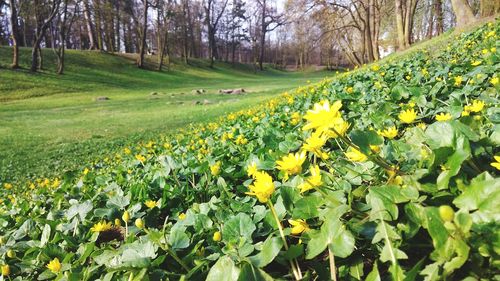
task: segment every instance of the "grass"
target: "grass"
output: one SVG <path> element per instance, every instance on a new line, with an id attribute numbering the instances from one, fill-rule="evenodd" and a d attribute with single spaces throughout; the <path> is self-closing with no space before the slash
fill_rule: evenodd
<path id="1" fill-rule="evenodd" d="M 124 146 L 151 139 L 169 133 L 190 123 L 210 121 L 228 112 L 250 107 L 282 92 L 310 81 L 314 82 L 332 74 L 327 72 L 287 72 L 270 69 L 264 72 L 254 73 L 252 68 L 245 65 L 218 64 L 211 70 L 203 60 L 192 60 L 191 65 L 173 64 L 170 70 L 162 72 L 136 69 L 133 59 L 116 55 L 87 51 L 67 51 L 67 69 L 64 75 L 54 74 L 55 58 L 51 50 L 44 50 L 45 70 L 37 74 L 28 73 L 29 49 L 21 49 L 21 70 L 15 71 L 8 69 L 12 49 L 0 46 L 0 182 L 21 180 L 30 177 L 55 175 L 69 169 L 75 169 L 111 154 Z M 244 88 L 250 93 L 243 95 L 220 95 L 217 90 L 226 88 Z M 207 93 L 200 95 L 191 93 L 195 89 L 205 89 Z M 109 97 L 108 101 L 95 101 L 98 96 Z M 202 105 L 194 104 L 208 99 L 210 104 Z"/>

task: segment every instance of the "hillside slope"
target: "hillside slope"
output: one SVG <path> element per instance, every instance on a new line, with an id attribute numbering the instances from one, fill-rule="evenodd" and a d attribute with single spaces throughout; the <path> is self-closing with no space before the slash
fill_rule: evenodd
<path id="1" fill-rule="evenodd" d="M 500 163 L 499 53 L 497 44 L 500 22 L 495 22 L 458 36 L 443 50 L 430 52 L 424 50 L 348 73 L 283 95 L 258 107 L 230 114 L 217 122 L 185 128 L 173 137 L 130 147 L 104 165 L 84 166 L 77 172 L 2 190 L 4 201 L 1 229 L 5 236 L 5 246 L 17 253 L 16 259 L 2 258 L 13 276 L 22 276 L 27 279 L 61 277 L 83 280 L 121 280 L 125 278 L 140 280 L 261 280 L 310 278 L 320 280 L 494 280 L 498 272 L 499 251 Z M 62 263 L 58 270 L 47 270 L 46 264 Z"/>
<path id="2" fill-rule="evenodd" d="M 28 72 L 29 49 L 21 49 L 21 70 L 0 69 L 0 181 L 16 181 L 31 176 L 53 176 L 61 170 L 77 169 L 82 162 L 88 162 L 107 157 L 121 150 L 123 146 L 157 137 L 193 122 L 206 122 L 225 113 L 253 105 L 268 99 L 279 93 L 310 81 L 317 81 L 332 73 L 324 72 L 287 72 L 271 69 L 256 73 L 246 65 L 219 63 L 210 69 L 204 60 L 190 60 L 190 65 L 173 64 L 170 71 L 139 70 L 134 64 L 134 60 L 120 56 L 92 51 L 79 51 L 69 50 L 66 57 L 67 69 L 64 75 L 56 75 L 50 67 L 54 67 L 54 55 L 51 50 L 44 50 L 45 71 L 34 74 Z M 243 88 L 250 93 L 243 95 L 219 95 L 219 89 Z M 9 66 L 10 48 L 0 47 L 0 66 Z M 205 90 L 201 95 L 192 92 L 200 89 Z M 105 100 L 99 101 L 99 96 Z"/>

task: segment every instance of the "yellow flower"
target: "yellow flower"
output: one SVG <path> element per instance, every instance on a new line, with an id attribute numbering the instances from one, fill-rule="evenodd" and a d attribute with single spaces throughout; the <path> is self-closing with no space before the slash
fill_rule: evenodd
<path id="1" fill-rule="evenodd" d="M 414 108 L 402 111 L 401 112 L 398 116 L 401 122 L 408 124 L 413 122 L 416 119 L 417 115 L 414 109 L 412 109 Z"/>
<path id="2" fill-rule="evenodd" d="M 4 183 L 4 188 L 7 189 L 11 189 L 13 187 L 11 183 Z"/>
<path id="3" fill-rule="evenodd" d="M 496 86 L 499 82 L 499 78 L 497 77 L 493 77 L 490 81 L 490 83 L 494 86 Z"/>
<path id="4" fill-rule="evenodd" d="M 53 260 L 49 262 L 46 266 L 52 273 L 56 273 L 60 272 L 61 268 L 62 267 L 60 262 L 58 258 L 54 258 Z"/>
<path id="5" fill-rule="evenodd" d="M 356 162 L 365 162 L 368 158 L 367 156 L 358 150 L 354 148 L 351 147 L 348 152 L 345 153 L 346 157 L 351 161 Z"/>
<path id="6" fill-rule="evenodd" d="M 440 113 L 436 115 L 435 119 L 438 121 L 442 122 L 450 120 L 452 117 L 450 113 Z"/>
<path id="7" fill-rule="evenodd" d="M 348 94 L 354 93 L 353 92 L 353 87 L 346 87 L 345 89 Z"/>
<path id="8" fill-rule="evenodd" d="M 106 231 L 112 228 L 112 224 L 111 222 L 101 221 L 101 222 L 94 224 L 94 225 L 90 230 L 93 232 L 99 232 Z"/>
<path id="9" fill-rule="evenodd" d="M 124 222 L 128 222 L 130 219 L 130 215 L 128 211 L 124 211 L 123 216 L 122 214 L 122 219 Z"/>
<path id="10" fill-rule="evenodd" d="M 140 229 L 144 228 L 144 222 L 141 218 L 137 218 L 135 221 L 135 226 Z"/>
<path id="11" fill-rule="evenodd" d="M 302 149 L 306 151 L 311 152 L 320 157 L 321 157 L 322 151 L 321 153 L 321 149 L 325 144 L 328 139 L 328 136 L 320 132 L 316 131 L 307 139 L 306 140 L 302 147 Z"/>
<path id="12" fill-rule="evenodd" d="M 145 204 L 149 209 L 153 209 L 155 206 L 156 208 L 157 202 L 152 200 L 147 200 L 145 203 Z"/>
<path id="13" fill-rule="evenodd" d="M 131 154 L 131 150 L 128 148 L 124 148 L 124 153 L 128 155 L 129 154 Z"/>
<path id="14" fill-rule="evenodd" d="M 424 67 L 421 71 L 421 72 L 423 76 L 427 76 L 429 73 L 427 69 L 425 68 Z"/>
<path id="15" fill-rule="evenodd" d="M 257 164 L 254 162 L 251 163 L 251 164 L 247 166 L 246 170 L 249 177 L 254 177 L 258 171 L 257 168 Z"/>
<path id="16" fill-rule="evenodd" d="M 219 175 L 221 166 L 221 162 L 219 161 L 218 160 L 215 164 L 210 166 L 210 170 L 212 175 L 215 176 Z"/>
<path id="17" fill-rule="evenodd" d="M 181 220 L 184 220 L 186 218 L 186 214 L 184 213 L 180 213 L 178 217 L 180 221 Z"/>
<path id="18" fill-rule="evenodd" d="M 118 218 L 116 218 L 114 222 L 115 226 L 121 226 L 121 220 Z"/>
<path id="19" fill-rule="evenodd" d="M 86 167 L 83 171 L 83 175 L 87 175 L 89 173 L 89 169 L 87 168 Z"/>
<path id="20" fill-rule="evenodd" d="M 303 130 L 315 129 L 321 132 L 323 132 L 329 129 L 335 125 L 335 121 L 342 118 L 339 110 L 342 106 L 341 101 L 336 101 L 331 107 L 328 100 L 321 103 L 316 103 L 312 110 L 308 110 L 308 111 L 304 117 L 308 122 L 303 128 Z"/>
<path id="21" fill-rule="evenodd" d="M 142 156 L 144 155 L 138 154 L 134 156 L 136 157 L 135 158 L 142 163 L 144 163 L 146 161 L 146 157 Z"/>
<path id="22" fill-rule="evenodd" d="M 5 276 L 6 277 L 10 275 L 10 269 L 9 265 L 2 265 L 1 268 L 1 272 L 2 276 Z"/>
<path id="23" fill-rule="evenodd" d="M 290 220 L 292 219 L 288 220 L 289 223 L 292 227 L 291 234 L 294 235 L 298 235 L 305 231 L 309 230 L 310 229 L 308 224 L 307 224 L 305 220 L 301 219 L 295 220 Z"/>
<path id="24" fill-rule="evenodd" d="M 405 78 L 406 80 L 410 80 L 411 79 L 411 75 L 406 75 Z"/>
<path id="25" fill-rule="evenodd" d="M 470 111 L 466 110 L 465 110 L 463 111 L 462 111 L 461 115 L 462 117 L 467 116 L 471 115 L 470 114 Z M 466 107 L 467 109 L 467 106 Z"/>
<path id="26" fill-rule="evenodd" d="M 427 129 L 426 128 L 426 124 L 422 122 L 421 121 L 418 125 L 417 123 L 417 127 L 418 127 L 423 130 Z"/>
<path id="27" fill-rule="evenodd" d="M 387 128 L 380 132 L 380 135 L 389 139 L 392 139 L 396 137 L 398 133 L 398 131 L 395 126 L 394 126 Z"/>
<path id="28" fill-rule="evenodd" d="M 456 86 L 460 86 L 462 82 L 462 76 L 457 76 L 455 77 L 454 78 L 454 85 Z"/>
<path id="29" fill-rule="evenodd" d="M 482 111 L 485 105 L 484 101 L 478 100 L 473 100 L 472 103 L 472 105 L 469 105 L 465 106 L 465 110 L 467 111 L 474 112 L 478 112 Z"/>
<path id="30" fill-rule="evenodd" d="M 251 195 L 256 196 L 260 203 L 266 203 L 270 197 L 274 192 L 275 189 L 272 177 L 268 174 L 265 172 L 257 172 L 255 175 L 255 180 L 253 184 L 249 186 L 250 192 L 246 192 L 247 195 Z"/>
<path id="31" fill-rule="evenodd" d="M 56 188 L 59 187 L 60 183 L 59 179 L 57 177 L 53 182 L 51 186 L 52 188 Z"/>
<path id="32" fill-rule="evenodd" d="M 491 165 L 492 166 L 496 168 L 498 170 L 500 170 L 500 156 L 494 156 L 494 160 L 497 162 L 492 162 Z"/>
<path id="33" fill-rule="evenodd" d="M 302 152 L 293 154 L 291 153 L 286 156 L 285 156 L 280 160 L 276 161 L 277 167 L 279 170 L 284 172 L 285 174 L 285 179 L 287 179 L 288 175 L 292 175 L 300 173 L 302 170 L 302 165 L 304 162 L 306 158 L 306 153 L 307 152 L 303 151 Z"/>
<path id="34" fill-rule="evenodd" d="M 479 60 L 476 60 L 472 62 L 471 63 L 472 66 L 477 66 L 481 64 L 483 62 Z"/>
<path id="35" fill-rule="evenodd" d="M 300 114 L 298 112 L 294 112 L 291 117 L 291 123 L 292 125 L 296 125 L 300 122 L 301 118 Z"/>
<path id="36" fill-rule="evenodd" d="M 220 232 L 218 231 L 216 231 L 213 235 L 213 241 L 217 242 L 221 240 L 221 236 L 222 237 Z"/>
<path id="37" fill-rule="evenodd" d="M 373 65 L 371 69 L 376 72 L 379 70 L 380 70 L 380 66 L 378 65 Z"/>
<path id="38" fill-rule="evenodd" d="M 310 167 L 310 173 L 311 175 L 302 183 L 298 185 L 299 190 L 300 188 L 300 193 L 303 193 L 309 190 L 319 186 L 322 184 L 322 179 L 319 167 L 318 165 L 315 165 Z"/>
<path id="39" fill-rule="evenodd" d="M 379 151 L 381 150 L 380 146 L 374 145 L 369 145 L 370 149 L 375 153 L 381 152 Z"/>
<path id="40" fill-rule="evenodd" d="M 316 187 L 321 185 L 322 184 L 322 180 L 320 172 L 320 169 L 318 165 L 312 165 L 309 170 L 311 175 L 307 178 L 307 182 Z"/>

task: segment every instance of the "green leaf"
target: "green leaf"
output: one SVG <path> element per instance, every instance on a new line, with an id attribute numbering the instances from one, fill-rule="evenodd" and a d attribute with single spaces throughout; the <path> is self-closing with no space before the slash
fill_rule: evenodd
<path id="1" fill-rule="evenodd" d="M 43 247 L 48 241 L 50 239 L 51 229 L 50 225 L 46 224 L 45 225 L 42 232 L 40 243 L 40 247 Z"/>
<path id="2" fill-rule="evenodd" d="M 426 223 L 422 225 L 427 229 L 433 241 L 434 247 L 435 249 L 439 249 L 440 247 L 444 246 L 448 237 L 448 232 L 444 226 L 439 214 L 438 208 L 434 207 L 426 207 Z"/>
<path id="3" fill-rule="evenodd" d="M 381 281 L 381 279 L 378 268 L 377 262 L 376 261 L 373 265 L 373 269 L 372 270 L 367 276 L 365 280 L 366 281 Z"/>
<path id="4" fill-rule="evenodd" d="M 402 251 L 398 249 L 393 247 L 391 243 L 386 242 L 380 254 L 380 261 L 385 262 L 389 261 L 393 261 L 401 259 L 408 259 L 408 256 Z"/>
<path id="5" fill-rule="evenodd" d="M 359 147 L 360 151 L 367 155 L 372 153 L 371 152 L 370 145 L 379 145 L 383 144 L 383 137 L 379 136 L 375 131 L 371 130 L 353 130 L 350 134 L 351 139 L 354 144 L 355 144 Z"/>
<path id="6" fill-rule="evenodd" d="M 443 265 L 444 273 L 444 274 L 448 275 L 451 273 L 455 270 L 460 268 L 466 262 L 469 255 L 470 249 L 469 247 L 463 240 L 459 239 L 453 239 L 456 256 L 454 257 Z"/>
<path id="7" fill-rule="evenodd" d="M 437 177 L 437 185 L 439 190 L 446 189 L 448 188 L 449 181 L 453 176 L 457 175 L 460 169 L 462 164 L 466 159 L 470 157 L 471 152 L 469 142 L 465 137 L 461 135 L 457 138 L 454 152 L 448 159 L 445 165 L 444 164 L 445 170 Z"/>
<path id="8" fill-rule="evenodd" d="M 262 250 L 256 255 L 249 257 L 249 259 L 253 265 L 260 268 L 265 266 L 272 262 L 279 253 L 283 245 L 282 239 L 278 237 L 273 237 L 269 236 L 264 242 L 262 246 Z"/>
<path id="9" fill-rule="evenodd" d="M 223 230 L 223 234 L 224 240 L 230 241 L 233 240 L 237 241 L 242 237 L 246 238 L 249 241 L 251 241 L 251 237 L 253 233 L 256 229 L 256 227 L 253 222 L 249 215 L 243 213 L 239 213 L 239 214 L 230 218 L 224 225 Z"/>
<path id="10" fill-rule="evenodd" d="M 424 257 L 415 264 L 410 271 L 408 271 L 404 280 L 405 281 L 414 281 L 416 280 L 418 275 L 422 270 L 422 266 L 423 266 L 426 259 L 425 257 Z"/>
<path id="11" fill-rule="evenodd" d="M 240 281 L 270 281 L 274 280 L 272 277 L 262 270 L 253 266 L 252 264 L 246 263 L 245 263 L 241 270 L 241 271 L 237 280 Z"/>
<path id="12" fill-rule="evenodd" d="M 230 281 L 237 280 L 240 273 L 240 268 L 236 267 L 232 259 L 228 256 L 223 256 L 217 260 L 217 262 L 213 265 L 208 274 L 206 281 Z"/>
<path id="13" fill-rule="evenodd" d="M 291 215 L 295 218 L 307 219 L 311 218 L 316 217 L 320 214 L 318 210 L 322 203 L 323 203 L 323 199 L 320 197 L 311 195 L 300 199 L 296 202 L 295 207 L 293 210 L 293 215 Z"/>
<path id="14" fill-rule="evenodd" d="M 440 280 L 439 269 L 439 263 L 436 262 L 428 265 L 424 268 L 420 274 L 426 276 L 424 279 L 424 281 L 435 281 Z"/>
<path id="15" fill-rule="evenodd" d="M 354 250 L 354 246 L 355 240 L 351 233 L 347 230 L 345 228 L 337 218 L 327 217 L 327 219 L 319 232 L 309 231 L 311 239 L 307 245 L 306 254 L 306 259 L 311 259 L 315 257 L 325 250 L 328 245 L 334 254 L 334 255 L 343 258 L 349 256 Z"/>
<path id="16" fill-rule="evenodd" d="M 500 181 L 492 177 L 486 172 L 481 174 L 472 180 L 470 186 L 466 187 L 463 193 L 452 202 L 461 209 L 468 211 L 477 211 L 471 214 L 474 223 L 496 221 L 500 220 L 500 215 L 497 213 L 500 208 Z"/>
<path id="17" fill-rule="evenodd" d="M 361 260 L 359 261 L 358 261 L 351 266 L 350 265 L 349 272 L 350 276 L 351 276 L 357 280 L 363 280 L 362 278 L 364 275 L 363 269 L 364 265 L 363 261 Z"/>
<path id="18" fill-rule="evenodd" d="M 186 233 L 186 228 L 182 226 L 178 226 L 180 227 L 173 227 L 170 234 L 168 238 L 168 242 L 170 246 L 171 245 L 172 249 L 183 249 L 188 247 L 190 242 L 189 238 Z"/>
<path id="19" fill-rule="evenodd" d="M 455 130 L 449 122 L 435 122 L 427 127 L 425 132 L 427 137 L 427 142 L 432 150 L 443 147 L 453 147 L 454 142 L 456 133 Z"/>

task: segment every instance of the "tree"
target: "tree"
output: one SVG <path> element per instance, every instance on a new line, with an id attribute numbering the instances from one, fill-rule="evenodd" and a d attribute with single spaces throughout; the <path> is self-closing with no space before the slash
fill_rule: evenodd
<path id="1" fill-rule="evenodd" d="M 58 31 L 59 39 L 57 43 L 58 46 L 53 46 L 58 60 L 57 67 L 57 74 L 61 75 L 64 73 L 65 59 L 65 47 L 67 34 L 69 30 L 70 30 L 75 18 L 75 16 L 78 12 L 78 5 L 74 5 L 74 10 L 68 17 L 69 0 L 63 0 L 62 4 L 62 8 L 57 20 L 56 25 L 58 27 Z M 69 16 L 69 21 L 67 20 Z"/>
<path id="2" fill-rule="evenodd" d="M 41 50 L 40 45 L 43 39 L 44 39 L 45 33 L 55 16 L 57 15 L 61 0 L 52 0 L 46 18 L 40 10 L 43 8 L 40 5 L 40 0 L 34 0 L 36 24 L 36 27 L 34 41 L 32 48 L 32 58 L 30 71 L 36 72 L 41 63 L 39 65 L 39 60 L 41 57 Z"/>
<path id="3" fill-rule="evenodd" d="M 397 30 L 398 44 L 400 50 L 403 50 L 407 48 L 411 45 L 412 37 L 413 21 L 416 7 L 418 0 L 395 0 L 396 27 Z"/>
<path id="4" fill-rule="evenodd" d="M 143 18 L 142 27 L 140 35 L 140 45 L 139 56 L 138 60 L 137 65 L 140 68 L 144 68 L 144 59 L 146 48 L 146 40 L 148 25 L 148 10 L 149 4 L 147 0 L 143 0 Z"/>
<path id="5" fill-rule="evenodd" d="M 222 0 L 219 2 L 216 0 L 206 0 L 206 3 L 204 7 L 205 11 L 205 19 L 207 27 L 208 37 L 208 42 L 210 62 L 210 67 L 213 67 L 214 63 L 214 59 L 219 59 L 218 55 L 216 41 L 216 34 L 218 27 L 219 22 L 227 6 L 228 0 Z"/>
<path id="6" fill-rule="evenodd" d="M 467 0 L 451 0 L 452 7 L 456 17 L 457 23 L 457 27 L 460 28 L 464 27 L 475 21 L 474 15 L 471 8 L 467 2 Z"/>
<path id="7" fill-rule="evenodd" d="M 14 69 L 19 68 L 19 46 L 18 44 L 20 35 L 19 31 L 18 16 L 16 4 L 16 0 L 9 0 L 10 8 L 11 12 L 10 17 L 10 21 L 12 32 L 11 38 L 12 42 L 13 50 L 13 58 L 11 67 Z"/>
<path id="8" fill-rule="evenodd" d="M 284 14 L 278 14 L 275 8 L 267 2 L 269 0 L 256 0 L 259 6 L 260 10 L 260 37 L 259 60 L 259 67 L 262 72 L 263 68 L 263 64 L 265 52 L 266 35 L 280 26 L 286 23 L 285 19 Z"/>

